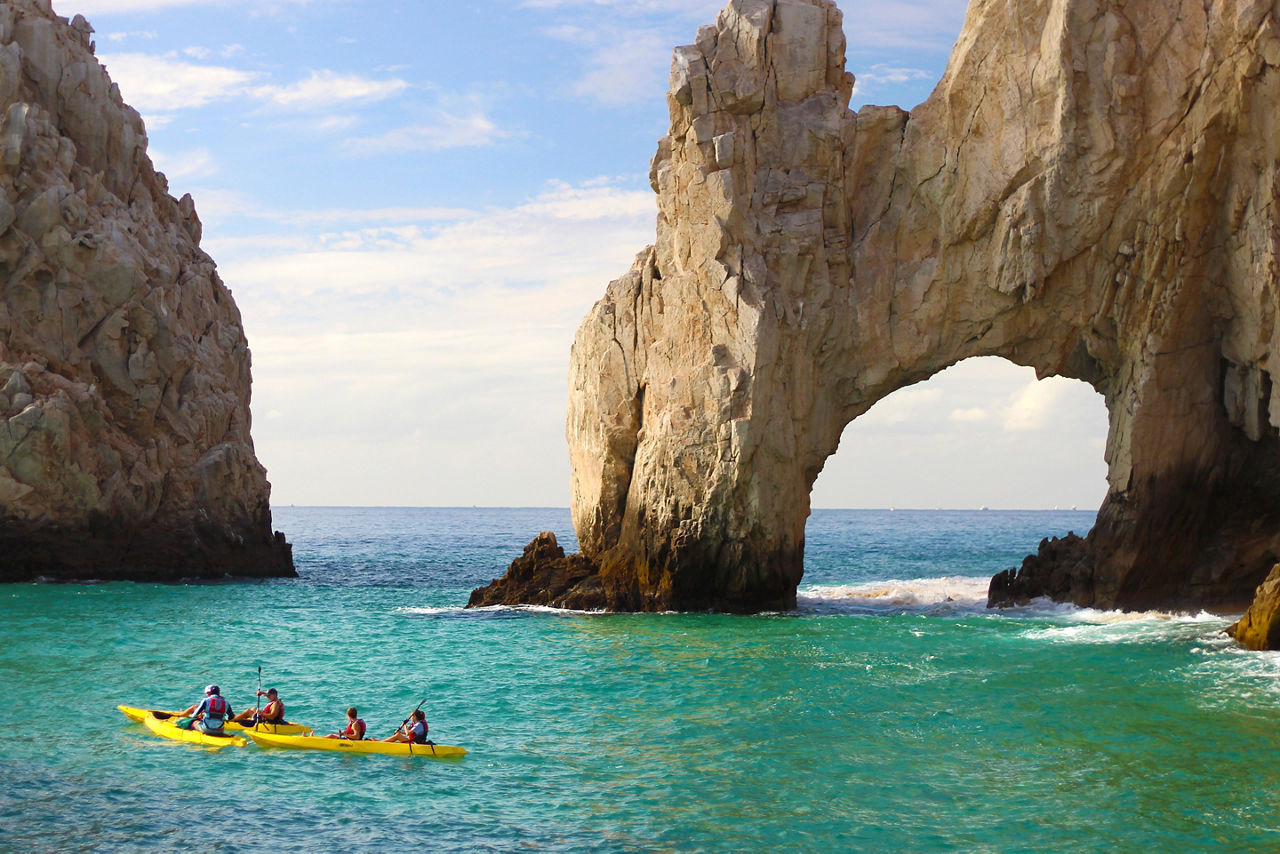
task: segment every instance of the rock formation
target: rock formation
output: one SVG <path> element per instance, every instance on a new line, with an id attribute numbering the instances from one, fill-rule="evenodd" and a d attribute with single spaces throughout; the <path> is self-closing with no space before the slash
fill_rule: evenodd
<path id="1" fill-rule="evenodd" d="M 929 99 L 909 113 L 892 106 L 848 110 L 853 78 L 845 72 L 842 16 L 831 0 L 732 0 L 692 45 L 675 50 L 668 101 L 672 123 L 650 167 L 659 206 L 657 237 L 584 319 L 572 350 L 567 432 L 572 464 L 572 513 L 583 553 L 599 565 L 600 604 L 619 609 L 790 608 L 801 573 L 810 489 L 847 424 L 885 396 L 969 357 L 998 355 L 1038 372 L 1084 380 L 1103 395 L 1109 414 L 1108 493 L 1093 531 L 1079 547 L 1058 546 L 992 585 L 995 605 L 1042 594 L 1106 608 L 1242 606 L 1280 554 L 1280 395 L 1270 374 L 1270 351 L 1277 342 L 1277 190 L 1280 177 L 1280 25 L 1273 0 L 1220 0 L 1175 4 L 1147 0 L 973 0 L 944 77 Z"/>
<path id="2" fill-rule="evenodd" d="M 602 595 L 598 577 L 598 568 L 591 560 L 580 554 L 566 555 L 553 532 L 543 531 L 526 546 L 521 557 L 513 561 L 505 575 L 487 586 L 473 591 L 467 607 L 477 607 L 514 603 L 573 609 L 590 609 L 599 607 Z"/>
<path id="3" fill-rule="evenodd" d="M 1253 601 L 1241 619 L 1228 629 L 1228 633 L 1243 647 L 1255 650 L 1269 650 L 1280 649 L 1280 564 L 1276 564 L 1258 588 Z"/>
<path id="4" fill-rule="evenodd" d="M 269 486 L 250 439 L 250 357 L 238 311 L 208 255 L 200 250 L 201 225 L 190 196 L 175 200 L 147 157 L 144 125 L 93 56 L 92 29 L 80 15 L 70 22 L 53 14 L 49 0 L 9 0 L 0 6 L 0 369 L 0 582 L 44 577 L 168 579 L 195 576 L 294 575 L 289 545 L 270 529 Z"/>

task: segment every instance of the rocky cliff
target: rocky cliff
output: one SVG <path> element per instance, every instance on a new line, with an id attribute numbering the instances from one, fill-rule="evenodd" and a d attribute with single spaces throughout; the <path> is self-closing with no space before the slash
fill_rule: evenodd
<path id="1" fill-rule="evenodd" d="M 194 576 L 294 574 L 289 545 L 270 529 L 269 487 L 250 440 L 250 356 L 237 310 L 210 257 L 200 250 L 201 225 L 190 196 L 175 200 L 147 157 L 145 128 L 93 55 L 92 29 L 80 15 L 70 22 L 53 14 L 48 0 L 8 0 L 0 6 L 0 379 L 0 582 L 42 577 L 167 579 Z"/>
<path id="2" fill-rule="evenodd" d="M 582 321 L 572 352 L 567 433 L 572 463 L 572 511 L 583 553 L 599 566 L 597 605 L 620 609 L 713 608 L 750 610 L 793 606 L 801 574 L 810 489 L 847 424 L 885 396 L 969 357 L 993 355 L 1093 385 L 1109 408 L 1108 495 L 1086 541 L 1047 543 L 1035 560 L 992 581 L 993 604 L 1042 595 L 1103 607 L 1242 606 L 1280 555 L 1280 396 L 1270 375 L 1270 351 L 1277 342 L 1277 190 L 1280 177 L 1280 29 L 1272 0 L 973 0 L 944 77 L 928 100 L 909 113 L 894 107 L 847 108 L 854 80 L 845 72 L 842 16 L 831 0 L 732 0 L 693 45 L 675 50 L 668 101 L 672 123 L 650 166 L 659 205 L 657 239 Z"/>

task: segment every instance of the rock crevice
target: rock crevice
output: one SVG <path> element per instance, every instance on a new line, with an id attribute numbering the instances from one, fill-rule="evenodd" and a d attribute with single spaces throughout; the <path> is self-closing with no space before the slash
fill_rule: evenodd
<path id="1" fill-rule="evenodd" d="M 801 573 L 809 491 L 847 424 L 885 396 L 969 357 L 999 355 L 1038 373 L 1083 379 L 1101 393 L 1108 410 L 1108 494 L 1090 536 L 1071 547 L 1051 547 L 992 586 L 993 604 L 1046 593 L 1099 607 L 1226 607 L 1244 603 L 1280 555 L 1280 395 L 1270 378 L 1276 311 L 1280 74 L 1280 33 L 1273 4 L 1165 4 L 1134 0 L 974 0 L 938 88 L 910 113 L 889 106 L 848 110 L 853 78 L 845 72 L 842 16 L 831 0 L 734 0 L 672 60 L 669 135 L 660 142 L 650 170 L 659 205 L 655 242 L 606 292 L 579 327 L 571 358 L 567 434 L 572 467 L 572 512 L 583 554 L 599 565 L 600 606 L 622 609 L 762 609 L 792 606 Z"/>

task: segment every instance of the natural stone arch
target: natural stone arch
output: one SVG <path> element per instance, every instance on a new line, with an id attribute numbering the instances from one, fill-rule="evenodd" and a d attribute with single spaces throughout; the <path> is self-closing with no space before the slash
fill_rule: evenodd
<path id="1" fill-rule="evenodd" d="M 972 355 L 1001 355 L 1038 373 L 1083 379 L 1104 395 L 1109 415 L 1107 498 L 1085 548 L 1055 550 L 992 586 L 995 601 L 1045 593 L 1101 606 L 1208 605 L 1246 600 L 1280 552 L 1276 430 L 1280 411 L 1268 371 L 1275 331 L 1276 225 L 1280 41 L 1271 2 L 1168 4 L 1137 0 L 974 0 L 942 82 L 911 114 L 889 106 L 850 111 L 841 16 L 831 0 L 732 0 L 693 46 L 676 49 L 668 99 L 673 123 L 650 168 L 659 203 L 657 239 L 594 307 L 578 331 L 571 360 L 568 435 L 573 473 L 572 511 L 583 553 L 599 565 L 599 577 L 549 598 L 625 609 L 790 607 L 801 575 L 809 490 L 846 424 L 884 396 Z"/>

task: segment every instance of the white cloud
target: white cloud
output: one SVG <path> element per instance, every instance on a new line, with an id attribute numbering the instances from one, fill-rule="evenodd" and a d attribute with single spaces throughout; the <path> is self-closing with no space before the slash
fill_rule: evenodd
<path id="1" fill-rule="evenodd" d="M 955 422 L 974 423 L 987 421 L 990 417 L 990 413 L 987 409 L 979 407 L 970 407 L 961 409 L 953 410 L 949 416 L 950 420 Z"/>
<path id="2" fill-rule="evenodd" d="M 667 77 L 672 47 L 669 39 L 654 30 L 634 30 L 626 33 L 615 32 L 607 45 L 595 49 L 587 62 L 587 71 L 574 85 L 574 93 L 611 105 L 619 105 L 647 101 L 667 88 Z M 591 41 L 597 43 L 601 40 L 594 36 Z"/>
<path id="3" fill-rule="evenodd" d="M 101 59 L 113 81 L 118 84 L 127 103 L 144 113 L 170 112 L 203 106 L 213 102 L 246 97 L 267 102 L 279 107 L 311 109 L 358 101 L 366 103 L 384 100 L 405 90 L 409 84 L 399 79 L 380 80 L 354 74 L 342 74 L 328 70 L 312 71 L 307 78 L 285 85 L 259 83 L 263 74 L 225 66 L 188 62 L 173 55 L 161 56 L 139 53 L 104 54 Z M 202 48 L 186 48 L 183 55 L 200 58 L 212 53 Z"/>
<path id="4" fill-rule="evenodd" d="M 525 0 L 520 5 L 526 8 L 543 9 L 560 9 L 578 7 L 605 7 L 619 12 L 635 14 L 645 13 L 681 14 L 686 17 L 693 17 L 713 19 L 718 10 L 726 4 L 722 0 Z"/>
<path id="5" fill-rule="evenodd" d="M 55 0 L 55 8 L 58 14 L 70 17 L 78 13 L 83 15 L 92 22 L 94 17 L 99 15 L 128 14 L 142 12 L 151 12 L 179 7 L 199 5 L 207 7 L 214 6 L 248 6 L 253 0 Z M 274 5 L 278 6 L 286 4 L 298 5 L 310 2 L 310 0 L 274 0 Z"/>
<path id="6" fill-rule="evenodd" d="M 132 39 L 154 40 L 157 36 L 157 33 L 153 31 L 144 31 L 130 32 L 123 31 L 119 32 L 113 32 L 100 36 L 111 42 L 117 42 Z"/>
<path id="7" fill-rule="evenodd" d="M 855 94 L 860 94 L 867 88 L 880 88 L 886 86 L 896 86 L 915 81 L 933 79 L 936 75 L 923 69 L 894 67 L 883 64 L 874 64 L 867 70 L 856 73 Z"/>
<path id="8" fill-rule="evenodd" d="M 969 0 L 880 0 L 880 2 L 844 5 L 844 26 L 850 54 L 882 54 L 889 50 L 906 50 L 935 52 L 948 53 L 962 27 Z"/>
<path id="9" fill-rule="evenodd" d="M 507 301 L 520 301 L 515 292 L 545 287 L 559 293 L 560 285 L 576 276 L 588 276 L 601 291 L 604 287 L 590 272 L 626 264 L 651 234 L 656 207 L 652 193 L 604 187 L 575 187 L 555 183 L 545 193 L 515 208 L 478 211 L 464 217 L 446 209 L 427 209 L 428 216 L 455 215 L 452 219 L 432 224 L 406 218 L 396 223 L 393 210 L 356 212 L 363 222 L 383 221 L 381 225 L 308 234 L 308 251 L 223 261 L 224 278 L 288 298 L 328 293 L 337 296 L 380 292 L 395 300 L 413 302 L 446 292 L 468 303 L 480 289 L 504 294 Z M 584 304 L 576 296 L 572 301 L 584 310 L 595 298 Z M 562 297 L 543 295 L 544 306 Z M 417 217 L 425 211 L 406 210 Z M 330 211 L 329 222 L 338 215 Z"/>
<path id="10" fill-rule="evenodd" d="M 213 156 L 207 148 L 199 148 L 186 151 L 172 153 L 154 150 L 148 152 L 157 170 L 163 172 L 170 182 L 209 177 L 217 172 L 217 167 Z"/>
<path id="11" fill-rule="evenodd" d="M 170 111 L 201 106 L 243 94 L 247 86 L 258 77 L 255 73 L 226 67 L 190 63 L 175 59 L 138 53 L 118 53 L 100 57 L 113 81 L 118 84 L 125 101 L 141 112 Z"/>
<path id="12" fill-rule="evenodd" d="M 920 384 L 900 390 L 876 403 L 862 418 L 867 425 L 896 427 L 903 424 L 919 423 L 926 417 L 926 413 L 936 412 L 941 401 L 941 393 L 938 389 Z"/>
<path id="13" fill-rule="evenodd" d="M 285 86 L 271 85 L 254 88 L 250 94 L 279 106 L 293 108 L 309 108 L 329 106 L 339 102 L 359 100 L 365 102 L 380 101 L 398 94 L 408 87 L 408 83 L 400 79 L 378 80 L 359 75 L 343 74 L 328 70 L 312 71 L 306 79 Z"/>
<path id="14" fill-rule="evenodd" d="M 375 153 L 421 151 L 438 151 L 452 148 L 489 145 L 505 135 L 486 115 L 477 111 L 465 116 L 442 112 L 432 122 L 412 125 L 372 136 L 350 138 L 344 143 L 348 150 L 361 153 Z"/>
<path id="15" fill-rule="evenodd" d="M 1066 385 L 1074 381 L 1054 377 L 1038 381 L 1034 379 L 1017 392 L 1004 415 L 1004 429 L 1008 431 L 1026 431 L 1042 429 L 1052 422 L 1052 417 L 1066 390 Z"/>
<path id="16" fill-rule="evenodd" d="M 567 502 L 568 458 L 529 461 L 528 448 L 563 448 L 564 380 L 574 330 L 611 278 L 624 274 L 638 249 L 651 239 L 656 207 L 652 193 L 592 182 L 588 185 L 550 184 L 544 192 L 518 206 L 459 212 L 446 209 L 394 209 L 316 212 L 292 221 L 297 230 L 272 247 L 262 242 L 211 241 L 209 246 L 242 311 L 253 350 L 255 411 L 279 414 L 254 421 L 254 440 L 277 488 L 275 501 L 307 503 L 483 503 L 497 496 L 519 503 Z M 315 454 L 332 447 L 351 448 L 352 461 L 343 454 L 321 478 L 314 469 Z M 391 479 L 361 476 L 360 465 L 397 472 Z M 544 482 L 547 469 L 562 473 L 554 484 Z M 289 223 L 288 211 L 269 212 L 256 209 Z"/>

